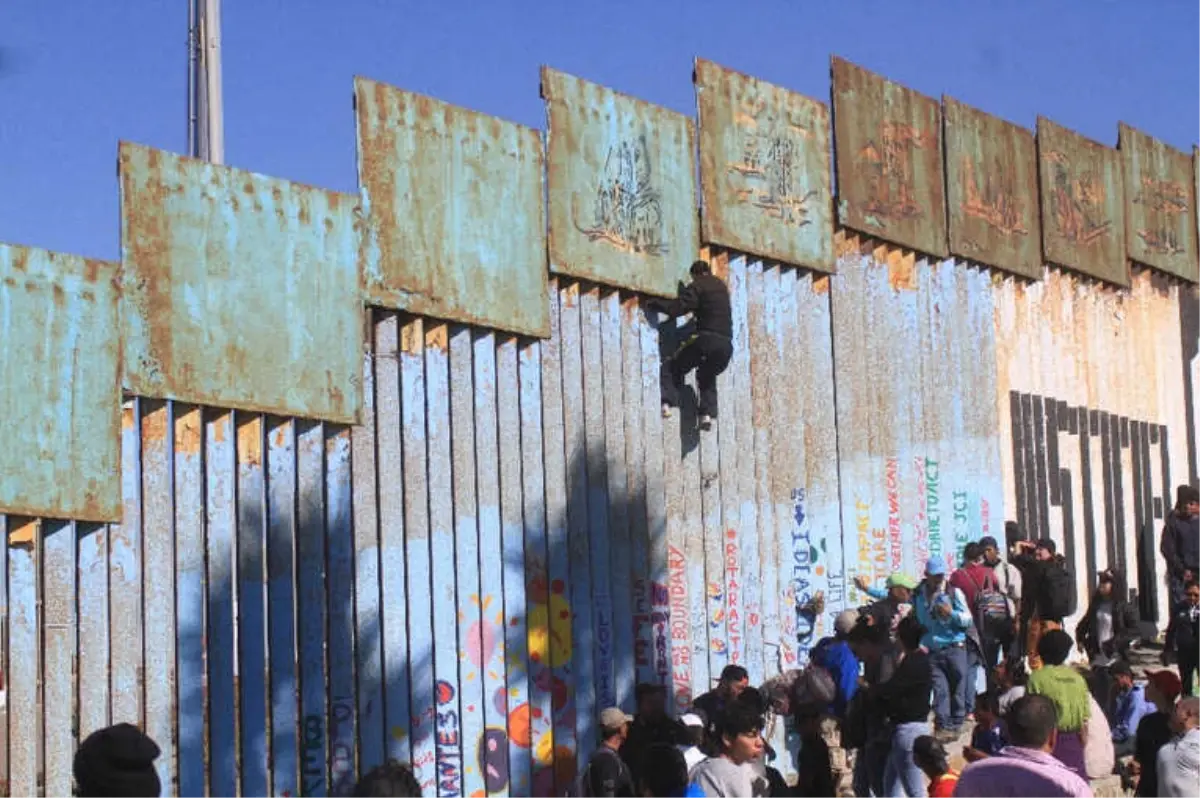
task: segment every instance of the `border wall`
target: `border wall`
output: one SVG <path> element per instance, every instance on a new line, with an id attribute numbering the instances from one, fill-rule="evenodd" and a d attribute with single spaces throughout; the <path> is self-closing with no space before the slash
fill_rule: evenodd
<path id="1" fill-rule="evenodd" d="M 1198 356 L 1197 160 L 1123 125 L 1114 149 L 1040 119 L 1036 134 L 946 98 L 935 101 L 835 57 L 829 105 L 698 59 L 696 120 L 545 68 L 546 131 L 523 127 L 361 78 L 354 84 L 360 195 L 338 194 L 125 143 L 119 147 L 122 259 L 116 265 L 19 246 L 0 246 L 0 397 L 7 439 L 0 451 L 5 704 L 0 709 L 0 774 L 13 794 L 69 794 L 76 743 L 109 722 L 136 722 L 161 744 L 164 791 L 186 795 L 346 795 L 358 775 L 391 756 L 411 762 L 427 795 L 560 795 L 596 742 L 595 715 L 609 704 L 631 709 L 637 682 L 662 682 L 682 709 L 731 662 L 746 665 L 755 683 L 803 663 L 838 611 L 862 602 L 853 578 L 919 572 L 931 557 L 956 564 L 964 544 L 1016 521 L 1027 536 L 1054 538 L 1076 571 L 1082 608 L 1096 568 L 1125 567 L 1145 624 L 1164 626 L 1166 589 L 1156 539 L 1179 482 L 1197 483 Z M 720 414 L 711 431 L 698 430 L 694 396 L 670 419 L 660 411 L 659 365 L 689 331 L 644 309 L 647 298 L 671 295 L 697 256 L 707 257 L 732 289 L 735 356 L 719 382 Z M 770 741 L 781 752 L 794 747 L 780 722 Z"/>

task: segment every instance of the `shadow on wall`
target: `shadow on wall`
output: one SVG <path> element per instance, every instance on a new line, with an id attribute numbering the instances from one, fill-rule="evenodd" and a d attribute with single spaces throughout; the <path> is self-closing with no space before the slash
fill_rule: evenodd
<path id="1" fill-rule="evenodd" d="M 375 319 L 375 355 L 369 374 L 367 423 L 353 428 L 206 409 L 203 465 L 195 474 L 172 474 L 177 516 L 181 499 L 194 502 L 207 522 L 186 540 L 178 527 L 178 769 L 180 794 L 348 794 L 357 776 L 390 757 L 412 763 L 426 795 L 562 794 L 596 743 L 594 718 L 610 701 L 632 711 L 634 683 L 670 679 L 665 618 L 656 614 L 650 597 L 653 584 L 666 585 L 666 573 L 652 573 L 650 551 L 661 544 L 649 529 L 645 493 L 627 467 L 622 407 L 606 419 L 602 411 L 615 386 L 607 382 L 598 396 L 589 381 L 621 374 L 589 370 L 584 346 L 574 375 L 568 352 L 542 353 L 545 344 L 381 313 Z M 187 547 L 201 552 L 198 586 L 183 565 Z M 203 474 L 192 496 L 183 496 L 183 482 Z M 579 390 L 587 395 L 582 414 L 570 405 Z M 146 584 L 168 576 L 146 572 Z"/>

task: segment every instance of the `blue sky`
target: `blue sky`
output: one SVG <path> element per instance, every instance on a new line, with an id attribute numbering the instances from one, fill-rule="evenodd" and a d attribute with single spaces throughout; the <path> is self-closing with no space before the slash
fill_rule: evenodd
<path id="1" fill-rule="evenodd" d="M 680 111 L 694 112 L 691 60 L 698 55 L 828 102 L 830 54 L 837 54 L 934 97 L 944 93 L 1032 129 L 1038 113 L 1114 146 L 1120 119 L 1189 152 L 1198 135 L 1200 5 L 1194 0 L 969 2 L 814 0 L 569 3 L 502 1 L 403 2 L 376 0 L 226 0 L 222 11 L 227 164 L 347 192 L 356 190 L 351 79 L 359 74 L 529 125 L 544 126 L 544 110 L 538 95 L 538 68 L 544 63 Z M 186 150 L 186 0 L 6 0 L 0 7 L 0 240 L 107 258 L 119 257 L 116 142 L 126 139 L 180 152 Z"/>

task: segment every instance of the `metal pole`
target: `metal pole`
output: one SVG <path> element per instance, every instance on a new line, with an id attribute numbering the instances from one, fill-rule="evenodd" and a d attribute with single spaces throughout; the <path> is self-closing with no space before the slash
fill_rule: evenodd
<path id="1" fill-rule="evenodd" d="M 188 0 L 188 36 L 187 40 L 188 54 L 187 97 L 187 153 L 193 157 L 200 157 L 197 125 L 198 121 L 198 82 L 197 78 L 198 58 L 198 45 L 199 39 L 197 27 L 196 0 Z"/>
<path id="2" fill-rule="evenodd" d="M 206 123 L 208 152 L 207 159 L 215 164 L 223 163 L 224 153 L 223 126 L 223 110 L 221 80 L 220 37 L 220 9 L 219 0 L 204 0 L 204 78 Z"/>

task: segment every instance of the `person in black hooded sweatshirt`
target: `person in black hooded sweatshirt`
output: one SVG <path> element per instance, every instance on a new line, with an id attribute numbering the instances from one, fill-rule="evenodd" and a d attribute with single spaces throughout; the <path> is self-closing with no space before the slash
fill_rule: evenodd
<path id="1" fill-rule="evenodd" d="M 700 428 L 708 429 L 718 412 L 717 378 L 727 368 L 732 356 L 732 319 L 729 290 L 724 282 L 712 273 L 710 265 L 706 261 L 696 260 L 691 267 L 692 282 L 681 289 L 677 298 L 667 301 L 652 299 L 646 303 L 646 308 L 673 317 L 690 314 L 694 317 L 695 332 L 681 344 L 674 354 L 662 362 L 660 384 L 664 416 L 679 404 L 679 394 L 687 374 L 695 368 L 699 393 Z"/>
<path id="2" fill-rule="evenodd" d="M 121 723 L 94 732 L 81 743 L 74 757 L 73 768 L 76 795 L 81 797 L 104 796 L 126 796 L 132 798 L 157 798 L 161 792 L 161 783 L 154 764 L 161 753 L 159 746 L 138 728 L 128 723 Z"/>
<path id="3" fill-rule="evenodd" d="M 1183 600 L 1184 585 L 1200 577 L 1200 492 L 1196 487 L 1181 484 L 1177 489 L 1176 506 L 1168 515 L 1163 528 L 1160 546 L 1160 551 L 1166 563 L 1169 580 L 1169 598 L 1171 608 L 1179 605 Z"/>

